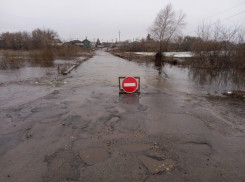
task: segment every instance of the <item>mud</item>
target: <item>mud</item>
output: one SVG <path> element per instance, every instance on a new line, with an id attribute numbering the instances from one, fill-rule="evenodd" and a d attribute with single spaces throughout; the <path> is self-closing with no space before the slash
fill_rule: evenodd
<path id="1" fill-rule="evenodd" d="M 174 67 L 169 70 L 170 66 L 166 65 L 159 66 L 149 63 L 140 63 L 119 58 L 102 51 L 96 51 L 95 56 L 82 64 L 68 76 L 63 79 L 62 84 L 53 85 L 52 88 L 48 85 L 31 84 L 23 85 L 3 83 L 0 94 L 0 181 L 21 182 L 58 181 L 64 182 L 73 181 L 183 181 L 243 181 L 245 177 L 244 171 L 245 163 L 244 153 L 245 149 L 245 131 L 244 102 L 214 95 L 212 96 L 202 91 L 202 86 L 186 79 L 176 72 L 182 71 L 188 77 L 188 70 Z M 141 76 L 141 91 L 140 95 L 130 94 L 118 95 L 118 76 Z M 42 92 L 33 95 L 33 89 Z"/>
<path id="2" fill-rule="evenodd" d="M 90 149 L 86 149 L 79 151 L 79 154 L 82 160 L 88 165 L 93 165 L 102 161 L 103 161 L 109 157 L 109 153 L 104 149 L 100 148 L 88 148 Z"/>
<path id="3" fill-rule="evenodd" d="M 159 173 L 164 171 L 168 171 L 168 172 L 173 168 L 174 164 L 171 160 L 161 160 L 159 161 L 146 156 L 139 156 L 139 158 L 145 166 L 146 166 L 150 173 Z"/>
<path id="4" fill-rule="evenodd" d="M 145 144 L 136 144 L 134 145 L 126 145 L 120 146 L 121 149 L 126 151 L 129 152 L 138 152 L 147 150 L 151 149 L 151 145 Z"/>

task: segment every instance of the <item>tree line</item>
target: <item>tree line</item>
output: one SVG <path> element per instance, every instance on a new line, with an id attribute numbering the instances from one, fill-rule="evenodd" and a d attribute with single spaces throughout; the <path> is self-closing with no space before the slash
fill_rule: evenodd
<path id="1" fill-rule="evenodd" d="M 37 28 L 30 32 L 25 31 L 13 32 L 4 32 L 1 34 L 0 35 L 0 49 L 7 49 L 18 50 L 22 49 L 25 50 L 42 49 L 43 47 L 50 46 L 53 42 L 54 39 L 59 38 L 58 33 L 55 31 L 51 29 L 43 29 Z"/>

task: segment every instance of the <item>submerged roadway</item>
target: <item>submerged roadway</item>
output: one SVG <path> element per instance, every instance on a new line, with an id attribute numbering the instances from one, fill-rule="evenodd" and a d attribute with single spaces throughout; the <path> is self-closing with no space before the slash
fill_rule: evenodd
<path id="1" fill-rule="evenodd" d="M 166 75 L 159 75 L 159 71 L 149 65 L 124 60 L 102 51 L 96 51 L 95 56 L 82 64 L 65 79 L 67 83 L 44 97 L 36 98 L 29 102 L 13 107 L 4 108 L 0 110 L 0 182 L 35 182 L 102 181 L 106 182 L 161 181 L 245 181 L 245 161 L 244 118 L 232 114 L 228 116 L 221 112 L 220 108 L 202 96 L 187 94 Z M 141 76 L 141 95 L 127 94 L 118 94 L 118 76 Z"/>

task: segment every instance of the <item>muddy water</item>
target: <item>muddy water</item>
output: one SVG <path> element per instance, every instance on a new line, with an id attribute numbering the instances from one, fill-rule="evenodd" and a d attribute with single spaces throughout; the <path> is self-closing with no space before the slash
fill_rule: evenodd
<path id="1" fill-rule="evenodd" d="M 88 165 L 92 165 L 96 163 L 100 162 L 108 158 L 109 156 L 108 152 L 104 149 L 100 148 L 88 148 L 90 149 L 86 149 L 79 151 L 79 154 L 83 161 Z"/>
<path id="2" fill-rule="evenodd" d="M 235 71 L 227 71 L 209 70 L 190 68 L 183 68 L 166 64 L 156 64 L 151 62 L 145 63 L 140 63 L 124 60 L 113 56 L 103 51 L 97 51 L 95 57 L 83 63 L 68 76 L 57 76 L 57 70 L 53 68 L 42 68 L 32 67 L 22 68 L 18 70 L 1 70 L 0 75 L 0 97 L 1 107 L 13 106 L 17 104 L 21 104 L 45 95 L 56 89 L 59 89 L 66 84 L 72 87 L 86 85 L 100 85 L 107 88 L 113 92 L 113 94 L 117 94 L 118 86 L 118 76 L 140 76 L 141 88 L 140 87 L 142 93 L 147 93 L 151 92 L 151 88 L 157 88 L 161 90 L 175 90 L 192 94 L 203 94 L 220 95 L 224 92 L 229 92 L 235 90 L 245 90 L 245 73 L 239 73 Z"/>
<path id="3" fill-rule="evenodd" d="M 218 95 L 222 95 L 222 93 L 227 92 L 239 90 L 245 90 L 245 72 L 239 72 L 235 70 L 224 71 L 220 70 L 215 70 L 195 68 L 183 68 L 169 65 L 168 63 L 157 69 L 159 69 L 163 72 L 167 74 L 171 80 L 178 88 L 178 90 L 194 94 L 203 94 Z"/>
<path id="4" fill-rule="evenodd" d="M 199 94 L 222 95 L 223 92 L 229 92 L 233 90 L 245 90 L 245 73 L 239 73 L 233 70 L 229 71 L 212 70 L 192 68 L 184 68 L 167 64 L 158 64 L 150 62 L 146 63 L 139 63 L 125 60 L 112 56 L 107 53 L 98 50 L 95 57 L 88 61 L 83 63 L 78 69 L 72 72 L 72 73 L 66 81 L 81 85 L 100 84 L 104 86 L 118 88 L 118 76 L 140 76 L 141 86 L 141 92 L 146 92 L 146 88 L 150 86 L 159 87 L 159 89 L 173 89 L 192 94 Z"/>
<path id="5" fill-rule="evenodd" d="M 189 77 L 189 70 L 167 65 L 157 65 L 150 63 L 137 63 L 121 59 L 101 51 L 96 51 L 97 56 L 85 62 L 69 75 L 65 77 L 64 84 L 60 86 L 56 85 L 51 93 L 39 99 L 34 96 L 30 96 L 32 102 L 6 109 L 0 109 L 1 123 L 0 134 L 0 181 L 64 181 L 64 179 L 78 181 L 80 176 L 82 181 L 119 181 L 182 181 L 178 177 L 186 171 L 191 175 L 186 181 L 200 181 L 210 176 L 210 181 L 241 181 L 244 177 L 244 160 L 240 151 L 244 151 L 243 133 L 232 128 L 231 122 L 235 121 L 234 125 L 244 129 L 242 124 L 244 119 L 231 118 L 223 124 L 224 117 L 216 107 L 206 106 L 206 100 L 199 104 L 189 102 L 182 107 L 183 98 L 187 99 L 180 92 L 189 92 L 202 93 L 202 87 Z M 141 76 L 141 95 L 118 95 L 118 76 L 126 76 L 124 75 Z M 6 104 L 14 104 L 19 100 L 27 101 L 27 90 L 32 88 L 39 89 L 49 87 L 45 85 L 4 84 L 3 88 L 16 87 L 12 95 L 16 99 L 10 101 L 5 99 Z M 227 176 L 222 177 L 229 180 L 220 180 L 220 171 Z M 150 148 L 143 144 L 152 144 L 154 141 L 154 146 Z M 159 175 L 150 175 L 149 173 L 157 173 L 167 171 Z M 239 179 L 232 178 L 236 173 Z M 5 97 L 1 89 L 1 98 Z M 243 113 L 244 107 L 240 107 Z M 214 111 L 209 113 L 209 109 Z"/>
<path id="6" fill-rule="evenodd" d="M 46 95 L 53 91 L 55 87 L 61 84 L 63 85 L 64 83 L 63 79 L 58 77 L 56 68 L 49 68 L 29 67 L 25 67 L 20 69 L 12 70 L 1 70 L 0 75 L 0 107 L 8 107 L 26 103 L 27 102 Z"/>

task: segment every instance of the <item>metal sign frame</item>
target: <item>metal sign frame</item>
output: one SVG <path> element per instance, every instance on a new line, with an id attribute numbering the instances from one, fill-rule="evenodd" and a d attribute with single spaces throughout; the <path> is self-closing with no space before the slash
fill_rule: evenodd
<path id="1" fill-rule="evenodd" d="M 119 94 L 140 94 L 140 77 L 135 77 L 131 76 L 136 79 L 138 84 L 138 87 L 135 92 L 131 93 L 128 93 L 123 90 L 121 86 L 121 81 L 126 78 L 125 76 L 123 77 L 118 77 L 119 83 Z"/>

